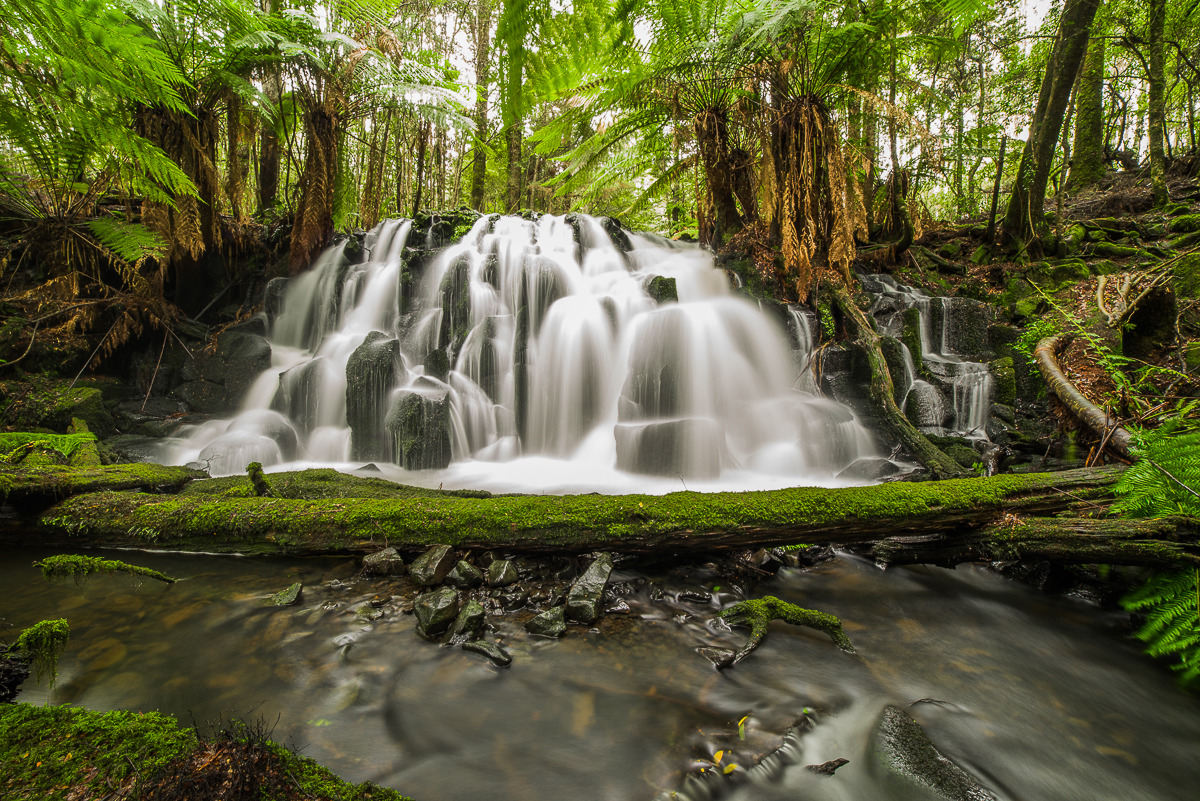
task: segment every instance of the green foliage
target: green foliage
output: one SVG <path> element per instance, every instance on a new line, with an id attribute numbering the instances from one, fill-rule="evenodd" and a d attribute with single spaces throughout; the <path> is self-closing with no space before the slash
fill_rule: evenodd
<path id="1" fill-rule="evenodd" d="M 1173 656 L 1179 660 L 1171 667 L 1181 672 L 1180 681 L 1186 685 L 1193 684 L 1200 675 L 1200 568 L 1194 568 L 1158 573 L 1139 589 L 1123 599 L 1124 606 L 1131 611 L 1146 612 L 1147 621 L 1135 635 L 1148 644 L 1147 653 L 1155 656 Z"/>
<path id="2" fill-rule="evenodd" d="M 1023 355 L 1030 365 L 1036 364 L 1034 353 L 1037 345 L 1042 339 L 1063 333 L 1064 327 L 1062 318 L 1055 315 L 1042 315 L 1030 321 L 1022 331 L 1015 345 L 1016 350 Z"/>
<path id="3" fill-rule="evenodd" d="M 1137 451 L 1138 461 L 1124 473 L 1114 489 L 1118 499 L 1112 510 L 1124 516 L 1140 518 L 1173 515 L 1200 516 L 1200 431 L 1194 429 L 1195 424 L 1178 418 L 1151 432 L 1144 433 Z"/>
<path id="4" fill-rule="evenodd" d="M 56 676 L 57 661 L 66 647 L 70 634 L 69 626 L 65 619 L 42 621 L 21 632 L 17 639 L 7 650 L 7 655 L 14 656 L 27 661 L 34 666 L 38 680 L 47 674 L 52 682 Z"/>
<path id="5" fill-rule="evenodd" d="M 77 555 L 55 555 L 33 564 L 41 568 L 44 578 L 52 580 L 70 577 L 78 584 L 82 584 L 91 576 L 97 573 L 106 573 L 110 575 L 121 572 L 136 576 L 144 576 L 168 583 L 173 583 L 178 581 L 158 571 L 114 560 Z"/>
<path id="6" fill-rule="evenodd" d="M 0 433 L 0 460 L 10 463 L 17 459 L 28 446 L 42 446 L 56 451 L 69 459 L 84 443 L 96 441 L 96 435 L 90 432 L 74 434 L 50 434 L 19 432 Z"/>

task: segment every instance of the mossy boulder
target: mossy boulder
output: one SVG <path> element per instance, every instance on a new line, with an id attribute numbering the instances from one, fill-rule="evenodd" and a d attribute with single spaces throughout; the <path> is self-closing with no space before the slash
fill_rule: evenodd
<path id="1" fill-rule="evenodd" d="M 393 456 L 393 439 L 387 435 L 384 425 L 390 392 L 405 375 L 398 341 L 381 332 L 372 331 L 348 359 L 346 370 L 346 420 L 351 430 L 351 458 L 363 460 L 391 460 Z"/>
<path id="2" fill-rule="evenodd" d="M 904 356 L 904 346 L 901 341 L 892 337 L 885 336 L 881 338 L 880 344 L 893 384 L 893 391 L 894 399 L 897 404 L 902 404 L 909 387 L 905 380 L 907 366 Z"/>
<path id="3" fill-rule="evenodd" d="M 1200 214 L 1195 214 L 1189 213 L 1171 219 L 1170 224 L 1170 229 L 1172 233 L 1191 233 L 1200 231 Z"/>
<path id="4" fill-rule="evenodd" d="M 647 282 L 646 287 L 647 294 L 659 305 L 670 302 L 678 302 L 678 295 L 675 278 L 655 275 Z"/>
<path id="5" fill-rule="evenodd" d="M 1086 263 L 1081 260 L 1067 260 L 1059 262 L 1038 262 L 1029 267 L 1028 276 L 1029 280 L 1040 286 L 1050 289 L 1059 288 L 1067 284 L 1087 279 L 1091 274 Z"/>
<path id="6" fill-rule="evenodd" d="M 472 326 L 470 300 L 470 259 L 464 254 L 448 268 L 442 279 L 439 289 L 438 302 L 442 312 L 439 341 L 442 346 L 454 350 L 464 341 Z"/>
<path id="7" fill-rule="evenodd" d="M 1189 253 L 1180 257 L 1172 267 L 1173 281 L 1175 289 L 1180 298 L 1187 299 L 1193 299 L 1200 298 L 1200 253 Z"/>
<path id="8" fill-rule="evenodd" d="M 937 251 L 938 255 L 945 259 L 953 260 L 959 258 L 963 252 L 963 246 L 961 242 L 957 240 L 953 240 L 943 244 Z"/>
<path id="9" fill-rule="evenodd" d="M 1011 406 L 1015 403 L 1016 395 L 1016 375 L 1012 356 L 1006 356 L 994 360 L 989 363 L 989 369 L 993 378 L 994 386 L 994 398 L 995 402 Z"/>
<path id="10" fill-rule="evenodd" d="M 1107 259 L 1096 259 L 1087 264 L 1092 275 L 1111 275 L 1119 272 L 1124 268 L 1112 261 Z"/>
<path id="11" fill-rule="evenodd" d="M 889 705 L 885 709 L 871 737 L 869 766 L 889 788 L 887 797 L 924 798 L 933 795 L 946 801 L 994 801 L 995 797 L 960 767 L 940 753 L 917 722 L 899 707 Z"/>
<path id="12" fill-rule="evenodd" d="M 8 381 L 0 383 L 0 415 L 7 424 L 24 430 L 45 429 L 64 433 L 77 418 L 85 422 L 89 430 L 101 438 L 112 435 L 115 429 L 113 419 L 104 402 L 103 392 L 99 389 L 79 386 L 72 388 L 66 380 L 36 378 L 32 377 L 26 382 Z"/>
<path id="13" fill-rule="evenodd" d="M 385 426 L 393 438 L 397 462 L 406 469 L 413 470 L 446 468 L 451 460 L 450 403 L 448 386 L 422 376 L 414 384 L 412 389 L 403 391 L 395 401 L 386 419 Z"/>

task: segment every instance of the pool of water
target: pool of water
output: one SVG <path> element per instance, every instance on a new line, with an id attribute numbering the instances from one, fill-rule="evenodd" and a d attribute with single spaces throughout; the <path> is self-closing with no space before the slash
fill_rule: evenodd
<path id="1" fill-rule="evenodd" d="M 742 596 L 708 566 L 616 572 L 631 613 L 607 616 L 593 629 L 574 625 L 559 642 L 532 638 L 520 628 L 530 611 L 495 618 L 489 636 L 513 654 L 511 668 L 497 668 L 482 657 L 422 640 L 404 608 L 416 592 L 404 579 L 360 579 L 354 560 L 220 557 L 176 554 L 114 554 L 185 579 L 173 585 L 100 575 L 85 585 L 46 583 L 31 563 L 47 551 L 15 548 L 0 559 L 0 617 L 17 629 L 49 617 L 67 617 L 73 633 L 53 688 L 28 682 L 21 700 L 108 709 L 157 710 L 201 723 L 225 716 L 261 717 L 274 724 L 274 735 L 355 782 L 370 779 L 422 800 L 647 799 L 674 790 L 723 750 L 721 765 L 749 766 L 801 721 L 794 763 L 767 779 L 739 770 L 712 786 L 734 799 L 908 799 L 879 777 L 868 751 L 871 731 L 887 703 L 908 709 L 944 753 L 971 772 L 999 799 L 1077 800 L 1192 799 L 1200 782 L 1200 701 L 1177 690 L 1169 671 L 1143 657 L 1118 616 L 1070 599 L 1047 597 L 980 568 L 885 570 L 846 556 L 807 572 L 786 570 L 753 590 L 841 616 L 858 654 L 841 653 L 823 634 L 775 622 L 764 644 L 737 667 L 720 673 L 694 649 L 707 644 L 735 648 L 745 636 L 714 621 L 716 610 Z M 304 582 L 304 598 L 294 607 L 264 607 L 262 597 L 295 581 Z M 832 777 L 818 776 L 802 767 L 840 757 L 851 760 Z M 703 587 L 714 594 L 709 604 L 680 600 L 679 591 Z M 369 600 L 390 598 L 372 613 Z"/>

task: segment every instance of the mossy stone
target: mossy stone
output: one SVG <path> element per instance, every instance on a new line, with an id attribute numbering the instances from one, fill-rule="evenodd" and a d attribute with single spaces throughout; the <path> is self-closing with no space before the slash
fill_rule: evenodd
<path id="1" fill-rule="evenodd" d="M 414 610 L 419 631 L 426 636 L 434 636 L 446 631 L 457 618 L 459 611 L 459 593 L 452 588 L 444 587 L 434 591 L 417 596 L 414 602 Z"/>
<path id="2" fill-rule="evenodd" d="M 903 352 L 904 346 L 901 341 L 892 337 L 885 336 L 880 338 L 880 345 L 892 380 L 894 400 L 898 405 L 902 403 L 908 388 L 904 380 L 907 367 Z"/>
<path id="3" fill-rule="evenodd" d="M 559 638 L 566 632 L 565 607 L 558 606 L 544 612 L 529 620 L 525 625 L 525 630 L 534 635 L 551 638 Z"/>
<path id="4" fill-rule="evenodd" d="M 462 606 L 449 630 L 449 637 L 451 642 L 463 642 L 477 639 L 486 620 L 486 611 L 478 601 L 472 599 Z"/>
<path id="5" fill-rule="evenodd" d="M 980 461 L 980 457 L 973 448 L 958 445 L 947 447 L 942 449 L 944 453 L 961 466 L 967 468 L 971 468 L 975 463 Z"/>
<path id="6" fill-rule="evenodd" d="M 487 583 L 489 587 L 497 588 L 508 586 L 515 583 L 520 579 L 516 568 L 510 559 L 494 560 L 488 567 L 487 576 Z"/>
<path id="7" fill-rule="evenodd" d="M 392 389 L 399 384 L 405 372 L 401 362 L 399 341 L 382 332 L 372 330 L 350 357 L 346 367 L 346 418 L 351 431 L 351 458 L 361 460 L 392 460 L 394 439 L 386 435 L 384 422 L 386 417 L 388 399 Z"/>
<path id="8" fill-rule="evenodd" d="M 363 560 L 362 570 L 363 574 L 381 576 L 402 575 L 405 571 L 404 562 L 394 547 L 389 547 L 375 553 L 367 555 Z"/>
<path id="9" fill-rule="evenodd" d="M 1172 268 L 1175 289 L 1179 297 L 1186 299 L 1200 298 L 1200 253 L 1189 253 L 1180 257 L 1175 263 Z"/>
<path id="10" fill-rule="evenodd" d="M 874 771 L 882 774 L 880 778 L 893 789 L 888 794 L 897 797 L 929 797 L 931 792 L 945 801 L 994 801 L 995 797 L 961 768 L 938 751 L 917 722 L 899 707 L 889 705 L 885 709 L 871 738 L 869 766 Z"/>
<path id="11" fill-rule="evenodd" d="M 613 568 L 613 561 L 610 554 L 602 553 L 572 585 L 567 595 L 566 615 L 572 619 L 585 624 L 594 623 L 600 615 L 603 592 Z"/>
<path id="12" fill-rule="evenodd" d="M 1200 214 L 1193 214 L 1189 213 L 1171 219 L 1170 224 L 1170 229 L 1172 233 L 1190 233 L 1200 231 Z"/>
<path id="13" fill-rule="evenodd" d="M 977 265 L 981 265 L 991 261 L 991 251 L 989 247 L 985 245 L 980 245 L 973 253 L 971 257 L 971 262 Z"/>
<path id="14" fill-rule="evenodd" d="M 1088 265 L 1092 275 L 1107 275 L 1114 274 L 1121 271 L 1122 267 L 1111 260 L 1105 259 L 1094 260 Z"/>
<path id="15" fill-rule="evenodd" d="M 455 563 L 451 546 L 444 544 L 437 544 L 430 548 L 412 562 L 409 568 L 410 577 L 418 584 L 424 586 L 433 586 L 443 582 L 452 569 Z"/>
<path id="16" fill-rule="evenodd" d="M 266 600 L 267 605 L 280 606 L 286 606 L 293 605 L 301 599 L 302 595 L 302 584 L 298 582 L 268 597 Z"/>
<path id="17" fill-rule="evenodd" d="M 988 365 L 993 378 L 995 392 L 994 397 L 995 402 L 1011 406 L 1015 403 L 1016 395 L 1016 374 L 1014 368 L 1012 356 L 1006 356 L 994 360 Z"/>
<path id="18" fill-rule="evenodd" d="M 446 575 L 445 582 L 450 586 L 462 589 L 468 589 L 482 584 L 484 580 L 484 574 L 477 568 L 463 560 L 459 560 L 451 571 Z"/>
<path id="19" fill-rule="evenodd" d="M 512 657 L 505 649 L 493 643 L 481 640 L 462 643 L 462 650 L 484 656 L 499 667 L 509 667 L 512 662 Z"/>
<path id="20" fill-rule="evenodd" d="M 649 280 L 646 286 L 647 293 L 659 306 L 669 302 L 678 302 L 678 296 L 675 278 L 656 275 Z"/>

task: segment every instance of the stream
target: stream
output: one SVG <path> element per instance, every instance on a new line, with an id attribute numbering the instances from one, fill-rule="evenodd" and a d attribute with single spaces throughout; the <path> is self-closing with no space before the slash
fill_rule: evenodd
<path id="1" fill-rule="evenodd" d="M 510 668 L 497 668 L 481 656 L 423 641 L 403 608 L 417 592 L 404 578 L 359 579 L 355 561 L 347 558 L 247 558 L 157 553 L 138 554 L 132 561 L 185 579 L 174 585 L 101 574 L 83 586 L 47 583 L 31 565 L 45 550 L 11 549 L 0 562 L 0 618 L 18 630 L 45 618 L 67 617 L 73 632 L 54 687 L 27 682 L 21 701 L 169 713 L 186 724 L 239 716 L 267 721 L 277 741 L 294 745 L 351 781 L 374 780 L 422 801 L 580 799 L 623 801 L 668 795 L 723 750 L 720 767 L 741 766 L 705 785 L 705 798 L 830 800 L 918 798 L 885 780 L 870 752 L 871 733 L 886 704 L 901 706 L 919 722 L 937 747 L 1000 799 L 1106 801 L 1193 799 L 1200 782 L 1200 701 L 1177 690 L 1168 671 L 1140 654 L 1119 613 L 1106 613 L 1073 598 L 1049 597 L 978 567 L 881 569 L 845 555 L 807 571 L 785 569 L 753 590 L 840 616 L 859 653 L 842 653 L 821 633 L 776 622 L 760 648 L 733 669 L 718 673 L 695 649 L 705 645 L 737 647 L 746 635 L 714 620 L 717 610 L 743 597 L 707 565 L 614 571 L 611 584 L 631 607 L 628 614 L 606 614 L 594 629 L 573 625 L 561 641 L 534 638 L 521 628 L 530 610 L 495 618 L 488 639 L 501 641 L 514 658 Z M 789 746 L 795 758 L 768 777 L 747 770 L 799 723 Z M 264 607 L 262 597 L 295 581 L 304 582 L 303 598 L 293 607 Z M 839 757 L 850 761 L 830 778 L 803 769 Z"/>

